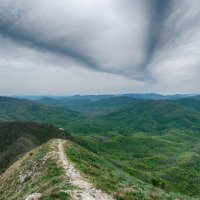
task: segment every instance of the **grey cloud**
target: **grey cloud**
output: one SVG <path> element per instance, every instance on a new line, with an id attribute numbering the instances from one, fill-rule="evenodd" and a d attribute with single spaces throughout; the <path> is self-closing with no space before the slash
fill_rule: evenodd
<path id="1" fill-rule="evenodd" d="M 129 75 L 131 70 L 131 76 L 136 77 L 142 77 L 143 75 L 140 71 L 139 65 L 144 58 L 146 45 L 145 40 L 147 34 L 148 16 L 145 16 L 147 0 L 138 1 L 120 0 L 115 1 L 113 0 L 94 1 L 88 0 L 83 3 L 79 0 L 71 1 L 62 1 L 58 2 L 50 1 L 32 1 L 22 1 L 15 3 L 8 0 L 1 1 L 0 20 L 0 34 L 9 37 L 33 48 L 37 48 L 41 50 L 57 54 L 63 57 L 71 57 L 81 62 L 90 68 L 104 71 L 114 73 Z M 43 13 L 52 10 L 47 14 Z"/>
<path id="2" fill-rule="evenodd" d="M 189 1 L 185 0 L 177 0 L 173 2 L 173 8 L 170 14 L 163 25 L 163 31 L 161 37 L 161 43 L 156 50 L 152 61 L 148 63 L 148 67 L 151 72 L 156 76 L 158 80 L 169 83 L 176 83 L 184 81 L 192 81 L 200 76 L 199 64 L 200 60 L 199 54 L 200 56 L 200 22 L 199 18 L 200 14 L 200 6 L 198 2 L 194 0 Z"/>
<path id="3" fill-rule="evenodd" d="M 76 66 L 79 68 L 90 69 L 96 71 L 109 73 L 113 78 L 112 74 L 121 75 L 133 80 L 139 80 L 145 83 L 146 88 L 154 88 L 159 89 L 176 86 L 180 89 L 179 85 L 195 79 L 195 84 L 200 75 L 198 66 L 200 51 L 200 19 L 200 5 L 197 0 L 90 0 L 67 0 L 69 1 L 39 0 L 0 0 L 0 67 L 19 65 L 23 68 L 29 67 L 34 65 L 41 68 L 45 66 L 66 67 Z"/>

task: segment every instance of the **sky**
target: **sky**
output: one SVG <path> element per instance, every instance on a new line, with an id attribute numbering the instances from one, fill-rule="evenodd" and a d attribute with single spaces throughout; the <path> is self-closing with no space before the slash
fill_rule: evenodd
<path id="1" fill-rule="evenodd" d="M 200 4 L 199 0 L 74 0 L 0 0 L 0 95 L 62 95 L 85 94 L 100 94 L 139 93 L 149 93 L 153 92 L 166 94 L 181 93 L 200 93 Z"/>

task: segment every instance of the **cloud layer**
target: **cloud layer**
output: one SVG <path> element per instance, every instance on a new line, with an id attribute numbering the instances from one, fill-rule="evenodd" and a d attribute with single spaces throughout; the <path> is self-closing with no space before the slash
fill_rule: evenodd
<path id="1" fill-rule="evenodd" d="M 16 1 L 10 0 L 1 0 L 0 5 L 0 74 L 2 82 L 0 89 L 2 93 L 6 93 L 6 89 L 10 93 L 25 93 L 29 90 L 35 93 L 41 93 L 45 91 L 49 93 L 74 93 L 107 92 L 149 92 L 200 92 L 197 86 L 200 75 L 199 65 L 200 57 L 200 4 L 195 0 L 89 0 L 61 0 L 57 1 L 49 0 L 20 0 Z M 51 74 L 53 70 L 60 71 L 55 78 L 56 84 L 53 83 Z M 74 81 L 78 83 L 76 89 L 66 85 Z M 38 85 L 35 79 L 31 81 L 31 76 L 38 77 L 40 84 L 44 82 L 43 86 Z M 83 72 L 85 79 L 81 78 L 79 72 Z M 94 77 L 102 77 L 97 81 Z M 28 88 L 21 87 L 24 83 Z M 92 81 L 94 89 L 90 88 Z M 19 78 L 20 84 L 15 83 Z"/>

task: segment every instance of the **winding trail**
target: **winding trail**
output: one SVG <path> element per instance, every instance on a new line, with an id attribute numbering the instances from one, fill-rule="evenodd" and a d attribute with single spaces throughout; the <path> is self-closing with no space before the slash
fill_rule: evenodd
<path id="1" fill-rule="evenodd" d="M 58 146 L 59 152 L 58 150 L 59 158 L 62 164 L 66 174 L 70 179 L 70 183 L 74 186 L 78 188 L 79 189 L 71 190 L 69 191 L 72 197 L 72 200 L 114 200 L 114 198 L 109 195 L 105 193 L 100 190 L 98 190 L 82 176 L 78 170 L 77 170 L 72 162 L 68 160 L 65 154 L 63 146 L 64 142 L 65 141 L 59 140 Z"/>

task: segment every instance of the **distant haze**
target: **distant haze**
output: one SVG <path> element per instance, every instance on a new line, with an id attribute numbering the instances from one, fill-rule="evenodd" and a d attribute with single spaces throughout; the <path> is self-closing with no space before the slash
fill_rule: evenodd
<path id="1" fill-rule="evenodd" d="M 85 94 L 108 94 L 131 93 L 149 93 L 153 92 L 165 94 L 184 93 L 200 93 L 200 66 L 200 4 L 198 0 L 73 0 L 61 0 L 57 1 L 49 0 L 0 0 L 0 95 L 62 95 Z"/>

